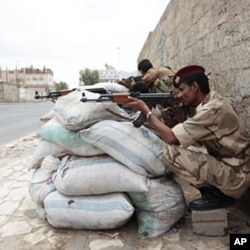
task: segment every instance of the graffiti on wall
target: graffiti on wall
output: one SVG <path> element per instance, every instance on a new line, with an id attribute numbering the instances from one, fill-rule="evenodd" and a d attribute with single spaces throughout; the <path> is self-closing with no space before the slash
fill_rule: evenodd
<path id="1" fill-rule="evenodd" d="M 169 59 L 171 55 L 170 50 L 166 48 L 167 40 L 167 33 L 163 31 L 162 31 L 159 39 L 156 44 L 156 49 L 158 58 L 160 59 L 160 65 L 161 65 L 170 66 L 164 64 L 168 63 Z"/>
<path id="2" fill-rule="evenodd" d="M 160 60 L 160 65 L 163 65 L 165 60 L 164 59 L 165 46 L 166 42 L 167 36 L 166 32 L 162 31 L 159 39 L 156 44 L 157 48 L 156 49 L 158 57 Z"/>

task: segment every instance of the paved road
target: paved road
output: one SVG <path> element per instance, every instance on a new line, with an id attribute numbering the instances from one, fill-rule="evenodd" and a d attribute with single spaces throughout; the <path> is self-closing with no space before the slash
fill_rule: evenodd
<path id="1" fill-rule="evenodd" d="M 38 119 L 44 115 L 52 109 L 54 103 L 48 101 L 48 102 L 29 103 L 25 103 L 7 104 L 0 103 L 0 145 L 4 144 L 35 132 L 40 128 L 43 123 Z"/>

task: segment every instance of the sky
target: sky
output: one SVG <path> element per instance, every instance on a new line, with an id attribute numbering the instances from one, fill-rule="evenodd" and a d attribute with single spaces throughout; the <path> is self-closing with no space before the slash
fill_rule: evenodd
<path id="1" fill-rule="evenodd" d="M 79 71 L 87 68 L 92 70 L 97 69 L 105 69 L 105 64 L 115 67 L 118 70 L 132 72 L 137 70 L 137 58 L 148 36 L 149 32 L 154 30 L 166 8 L 170 0 L 0 0 L 1 6 L 0 25 L 1 29 L 0 50 L 0 66 L 3 70 L 7 68 L 10 69 L 30 67 L 31 65 L 35 68 L 50 68 L 54 74 L 54 81 L 58 82 L 62 81 L 73 87 L 77 87 L 79 82 Z"/>

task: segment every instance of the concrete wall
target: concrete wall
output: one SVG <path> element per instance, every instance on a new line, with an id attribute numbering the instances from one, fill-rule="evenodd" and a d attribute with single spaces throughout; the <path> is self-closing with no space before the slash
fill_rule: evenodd
<path id="1" fill-rule="evenodd" d="M 39 102 L 37 101 L 39 100 L 34 99 L 35 93 L 35 91 L 38 91 L 40 95 L 47 95 L 48 91 L 48 87 L 46 86 L 31 86 L 27 88 L 21 87 L 17 87 L 17 85 L 15 84 L 8 83 L 4 82 L 0 82 L 0 103 L 9 103 L 28 102 Z M 46 99 L 40 99 L 39 101 L 44 101 Z"/>
<path id="2" fill-rule="evenodd" d="M 146 41 L 139 55 L 138 60 L 146 58 L 150 59 L 156 67 L 161 65 L 170 66 L 175 70 L 188 64 L 199 64 L 204 66 L 207 72 L 211 72 L 210 79 L 211 87 L 232 100 L 248 130 L 250 133 L 250 32 L 250 0 L 171 0 L 154 31 L 150 32 Z"/>
<path id="3" fill-rule="evenodd" d="M 18 93 L 18 89 L 15 84 L 5 83 L 7 82 L 1 82 L 0 85 L 0 103 L 7 102 L 5 103 L 12 102 L 18 102 L 19 97 Z"/>
<path id="4" fill-rule="evenodd" d="M 33 102 L 44 101 L 47 99 L 42 99 L 38 100 L 34 99 L 35 95 L 36 90 L 41 95 L 47 95 L 48 92 L 46 87 L 36 86 L 38 87 L 34 86 L 33 87 L 25 88 L 20 88 L 19 91 L 19 102 Z"/>

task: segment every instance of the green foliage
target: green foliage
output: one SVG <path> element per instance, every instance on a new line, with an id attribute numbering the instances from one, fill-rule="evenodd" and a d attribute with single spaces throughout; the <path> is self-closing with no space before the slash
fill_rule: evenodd
<path id="1" fill-rule="evenodd" d="M 85 85 L 91 85 L 99 82 L 99 74 L 98 70 L 91 70 L 87 68 L 85 70 L 81 70 L 79 73 L 80 75 L 80 79 L 79 77 L 80 82 L 84 84 Z"/>
<path id="2" fill-rule="evenodd" d="M 57 91 L 65 89 L 68 89 L 69 88 L 67 83 L 63 82 L 56 83 L 56 81 L 54 84 L 56 92 Z"/>

